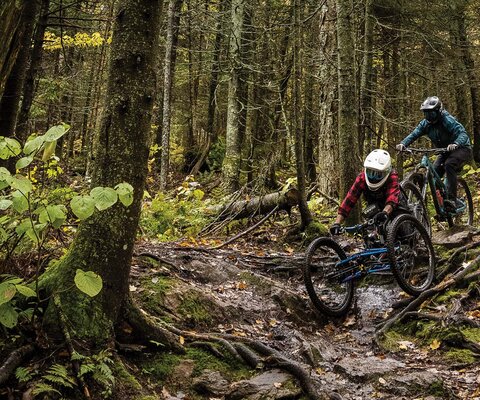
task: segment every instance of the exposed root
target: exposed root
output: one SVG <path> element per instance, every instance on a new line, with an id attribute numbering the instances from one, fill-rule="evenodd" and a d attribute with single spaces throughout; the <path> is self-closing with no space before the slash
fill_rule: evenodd
<path id="1" fill-rule="evenodd" d="M 224 355 L 210 342 L 200 341 L 196 341 L 191 343 L 190 342 L 190 346 L 204 349 L 208 351 L 216 357 L 220 359 L 224 359 Z"/>
<path id="2" fill-rule="evenodd" d="M 261 365 L 263 364 L 261 358 L 247 346 L 245 344 L 241 343 L 235 343 L 234 346 L 237 351 L 245 361 L 251 368 L 256 368 Z"/>
<path id="3" fill-rule="evenodd" d="M 0 369 L 0 385 L 3 385 L 8 379 L 18 366 L 20 366 L 25 358 L 29 356 L 34 352 L 35 348 L 34 344 L 29 344 L 21 347 L 13 351 L 1 366 Z"/>
<path id="4" fill-rule="evenodd" d="M 182 345 L 181 346 L 179 336 L 157 323 L 155 321 L 151 316 L 144 312 L 136 305 L 130 296 L 125 307 L 125 314 L 124 318 L 145 341 L 149 341 L 153 340 L 162 343 L 165 347 L 167 349 L 183 354 L 185 351 Z"/>

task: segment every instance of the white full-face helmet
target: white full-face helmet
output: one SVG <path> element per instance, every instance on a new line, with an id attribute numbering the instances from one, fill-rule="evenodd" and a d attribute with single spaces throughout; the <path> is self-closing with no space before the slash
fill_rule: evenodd
<path id="1" fill-rule="evenodd" d="M 392 169 L 391 158 L 388 152 L 382 149 L 376 149 L 367 155 L 364 164 L 366 181 L 368 188 L 375 191 L 380 188 L 385 183 L 388 178 Z"/>

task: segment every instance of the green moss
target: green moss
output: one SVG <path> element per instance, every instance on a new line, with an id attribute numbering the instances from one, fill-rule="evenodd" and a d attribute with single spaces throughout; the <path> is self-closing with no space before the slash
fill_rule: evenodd
<path id="1" fill-rule="evenodd" d="M 305 232 L 306 242 L 308 243 L 312 241 L 314 239 L 321 236 L 328 236 L 329 234 L 329 230 L 327 226 L 319 222 L 312 222 L 306 227 Z"/>
<path id="2" fill-rule="evenodd" d="M 134 400 L 160 400 L 160 397 L 153 395 L 145 395 L 147 396 L 142 395 L 138 397 Z"/>
<path id="3" fill-rule="evenodd" d="M 465 337 L 467 339 L 471 341 L 476 343 L 480 343 L 480 328 L 476 328 L 468 327 L 469 328 L 464 328 L 460 329 L 460 331 Z"/>
<path id="4" fill-rule="evenodd" d="M 192 291 L 185 294 L 181 303 L 178 308 L 178 312 L 183 316 L 192 320 L 197 324 L 200 323 L 208 323 L 212 321 L 212 316 L 209 310 L 213 309 L 211 301 L 205 298 L 200 296 L 200 294 Z"/>
<path id="5" fill-rule="evenodd" d="M 454 298 L 461 296 L 463 292 L 462 291 L 451 289 L 453 290 L 449 290 L 443 294 L 436 297 L 435 302 L 440 303 L 445 303 L 449 301 Z"/>
<path id="6" fill-rule="evenodd" d="M 429 386 L 427 390 L 427 394 L 438 397 L 443 398 L 445 398 L 443 396 L 445 393 L 445 389 L 443 385 L 442 381 L 438 380 L 432 382 Z"/>
<path id="7" fill-rule="evenodd" d="M 226 353 L 226 357 L 221 360 L 216 357 L 208 351 L 197 348 L 187 348 L 186 357 L 194 360 L 194 366 L 193 375 L 197 376 L 204 370 L 208 369 L 218 371 L 228 378 L 235 380 L 246 379 L 252 375 L 245 365 Z"/>
<path id="8" fill-rule="evenodd" d="M 253 286 L 258 289 L 266 289 L 270 290 L 271 288 L 270 284 L 264 279 L 252 273 L 247 271 L 244 271 L 240 273 L 239 278 L 241 281 L 244 281 L 251 286 Z"/>
<path id="9" fill-rule="evenodd" d="M 449 361 L 453 363 L 470 364 L 475 362 L 476 360 L 474 353 L 470 350 L 466 349 L 452 349 L 445 353 L 445 358 Z"/>
<path id="10" fill-rule="evenodd" d="M 154 315 L 158 315 L 164 307 L 164 301 L 167 294 L 175 285 L 175 281 L 170 278 L 162 276 L 157 276 L 153 278 L 151 276 L 140 281 L 140 285 L 142 289 L 136 296 L 140 301 L 144 309 L 149 313 Z"/>
<path id="11" fill-rule="evenodd" d="M 142 371 L 147 374 L 154 378 L 155 382 L 159 384 L 163 384 L 167 380 L 168 376 L 172 373 L 176 365 L 178 365 L 181 359 L 182 358 L 178 355 L 170 353 L 157 353 L 153 358 L 149 359 L 142 364 Z"/>
<path id="12" fill-rule="evenodd" d="M 388 331 L 387 331 L 383 337 L 380 342 L 382 348 L 391 352 L 397 352 L 401 350 L 399 346 L 399 342 L 407 340 L 411 341 L 411 338 L 404 335 L 396 331 L 392 330 Z"/>
<path id="13" fill-rule="evenodd" d="M 137 391 L 141 390 L 142 386 L 134 376 L 129 373 L 122 362 L 116 361 L 113 367 L 113 371 L 116 378 L 116 383 L 126 388 L 132 389 Z"/>

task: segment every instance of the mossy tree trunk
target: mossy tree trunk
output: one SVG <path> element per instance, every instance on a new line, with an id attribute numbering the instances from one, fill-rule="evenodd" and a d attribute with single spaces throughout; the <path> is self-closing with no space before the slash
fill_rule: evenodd
<path id="1" fill-rule="evenodd" d="M 109 339 L 115 322 L 119 316 L 128 294 L 130 265 L 139 218 L 146 177 L 149 146 L 149 135 L 153 103 L 155 96 L 155 69 L 160 7 L 158 0 L 120 0 L 116 11 L 111 50 L 104 115 L 96 140 L 96 152 L 93 167 L 92 186 L 105 186 L 112 187 L 121 182 L 129 182 L 135 189 L 133 203 L 127 208 L 119 204 L 105 211 L 96 213 L 80 225 L 78 233 L 65 257 L 44 273 L 39 283 L 50 293 L 59 293 L 64 314 L 70 322 L 75 337 L 89 339 L 98 344 Z M 91 298 L 83 294 L 73 285 L 75 272 L 78 268 L 95 272 L 103 278 L 103 288 L 97 296 Z"/>

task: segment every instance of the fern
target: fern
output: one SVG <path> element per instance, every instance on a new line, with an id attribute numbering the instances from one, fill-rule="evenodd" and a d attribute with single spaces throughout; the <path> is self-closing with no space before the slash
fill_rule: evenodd
<path id="1" fill-rule="evenodd" d="M 74 378 L 69 375 L 67 370 L 65 366 L 58 364 L 54 364 L 47 372 L 43 377 L 45 380 L 63 387 L 72 388 L 76 383 Z"/>
<path id="2" fill-rule="evenodd" d="M 95 371 L 95 365 L 90 363 L 85 363 L 80 366 L 80 370 L 79 375 L 82 376 L 84 375 Z"/>
<path id="3" fill-rule="evenodd" d="M 28 368 L 22 367 L 18 367 L 15 372 L 15 375 L 19 383 L 27 382 L 33 378 L 33 374 L 32 373 Z"/>
<path id="4" fill-rule="evenodd" d="M 40 394 L 45 393 L 55 393 L 59 395 L 61 395 L 61 393 L 53 387 L 50 385 L 42 382 L 38 382 L 40 383 L 37 383 L 32 391 L 32 394 L 34 397 Z"/>

